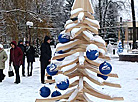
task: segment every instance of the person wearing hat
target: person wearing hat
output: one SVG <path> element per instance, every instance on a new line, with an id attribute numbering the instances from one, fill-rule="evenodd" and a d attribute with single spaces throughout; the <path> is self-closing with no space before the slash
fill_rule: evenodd
<path id="1" fill-rule="evenodd" d="M 5 62 L 7 59 L 8 58 L 6 53 L 3 48 L 3 46 L 4 45 L 0 44 L 0 81 L 1 83 L 5 76 L 3 73 L 4 68 L 5 70 Z"/>
<path id="2" fill-rule="evenodd" d="M 50 64 L 51 60 L 51 56 L 52 54 L 50 46 L 50 37 L 46 36 L 45 35 L 44 41 L 41 46 L 40 51 L 41 49 L 40 63 L 41 61 L 41 83 L 44 84 L 45 74 L 45 70 L 48 64 Z M 46 77 L 49 79 L 52 79 L 52 77 L 50 76 Z"/>
<path id="3" fill-rule="evenodd" d="M 12 41 L 10 44 L 11 47 L 10 52 L 9 66 L 11 66 L 11 63 L 13 63 L 14 68 L 16 76 L 15 82 L 13 83 L 19 84 L 20 83 L 20 79 L 19 70 L 21 64 L 22 66 L 23 62 L 23 54 L 22 50 L 18 47 L 16 41 Z"/>

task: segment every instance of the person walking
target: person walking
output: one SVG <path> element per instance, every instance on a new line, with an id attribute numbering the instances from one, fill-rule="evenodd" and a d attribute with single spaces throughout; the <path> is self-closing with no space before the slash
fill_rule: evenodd
<path id="1" fill-rule="evenodd" d="M 18 84 L 19 82 L 20 84 L 20 80 L 19 69 L 21 64 L 22 66 L 23 62 L 23 54 L 22 50 L 18 47 L 16 41 L 13 41 L 9 44 L 11 45 L 10 54 L 9 66 L 11 67 L 11 63 L 13 62 L 14 70 L 15 70 L 16 78 L 14 83 Z"/>
<path id="2" fill-rule="evenodd" d="M 50 37 L 46 36 L 45 37 L 44 42 L 42 44 L 40 49 L 41 51 L 40 61 L 41 63 L 41 83 L 44 84 L 45 74 L 45 70 L 48 64 L 50 64 L 51 60 L 51 54 L 52 54 L 50 46 Z M 52 76 L 49 76 L 46 78 L 51 79 L 52 79 Z"/>
<path id="3" fill-rule="evenodd" d="M 27 41 L 26 44 L 26 53 L 28 66 L 27 68 L 28 72 L 28 76 L 32 76 L 33 64 L 34 61 L 35 63 L 35 52 L 34 47 L 29 44 L 31 43 Z M 31 65 L 31 69 L 30 71 L 30 67 Z"/>
<path id="4" fill-rule="evenodd" d="M 6 53 L 3 48 L 3 46 L 4 45 L 0 44 L 0 81 L 1 83 L 3 79 L 4 80 L 5 75 L 3 73 L 4 68 L 5 70 L 5 62 L 7 59 L 8 58 Z"/>
<path id="5" fill-rule="evenodd" d="M 23 46 L 23 41 L 19 41 L 18 43 L 18 47 L 20 47 L 23 53 L 23 58 L 22 71 L 22 76 L 25 77 L 25 55 L 26 53 L 24 44 Z"/>

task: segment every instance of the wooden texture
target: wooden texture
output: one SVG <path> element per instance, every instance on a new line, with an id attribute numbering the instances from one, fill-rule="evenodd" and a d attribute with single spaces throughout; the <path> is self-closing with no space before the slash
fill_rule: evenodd
<path id="1" fill-rule="evenodd" d="M 75 26 L 68 29 L 66 29 L 66 33 L 67 33 L 71 32 L 73 28 L 85 28 L 89 30 L 95 34 L 98 34 L 98 29 L 95 27 L 90 26 L 92 27 L 89 26 L 89 25 L 81 23 L 79 23 L 79 24 Z"/>
<path id="2" fill-rule="evenodd" d="M 92 6 L 92 5 L 89 0 L 75 0 L 74 4 L 73 5 L 72 10 L 79 8 L 83 8 L 83 10 L 89 12 L 93 14 L 94 12 Z"/>

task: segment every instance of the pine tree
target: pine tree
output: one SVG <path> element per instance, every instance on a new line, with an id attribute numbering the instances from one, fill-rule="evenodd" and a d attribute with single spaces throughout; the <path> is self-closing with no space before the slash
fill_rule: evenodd
<path id="1" fill-rule="evenodd" d="M 56 46 L 56 51 L 54 56 L 52 59 L 52 63 L 47 68 L 47 73 L 55 78 L 54 80 L 46 80 L 46 83 L 49 83 L 56 82 L 56 87 L 61 90 L 65 90 L 69 87 L 70 91 L 69 89 L 65 94 L 61 95 L 59 91 L 54 91 L 54 93 L 52 93 L 52 98 L 40 99 L 36 99 L 36 102 L 49 102 L 58 100 L 62 101 L 63 98 L 65 100 L 63 101 L 72 102 L 90 102 L 95 101 L 91 99 L 85 94 L 88 94 L 96 97 L 99 98 L 107 100 L 123 100 L 123 98 L 121 97 L 112 97 L 108 95 L 102 93 L 97 90 L 89 83 L 86 81 L 88 80 L 92 83 L 101 86 L 106 86 L 120 88 L 122 87 L 118 84 L 112 83 L 105 81 L 105 80 L 109 77 L 118 78 L 117 74 L 110 73 L 112 69 L 112 66 L 107 62 L 105 62 L 111 59 L 109 57 L 105 55 L 106 49 L 105 41 L 98 35 L 98 31 L 99 25 L 97 20 L 94 20 L 94 18 L 92 14 L 94 13 L 90 0 L 75 0 L 72 8 L 70 20 L 67 21 L 65 25 L 65 30 L 60 34 L 58 38 L 60 43 Z M 50 94 L 50 89 L 47 87 L 42 87 L 40 91 L 40 95 L 43 97 L 51 95 Z M 72 83 L 70 83 L 70 80 L 76 76 L 80 77 L 75 81 Z M 104 81 L 99 81 L 99 78 L 102 78 Z M 91 71 L 95 73 L 95 74 L 91 73 Z M 86 77 L 87 79 L 84 78 Z"/>

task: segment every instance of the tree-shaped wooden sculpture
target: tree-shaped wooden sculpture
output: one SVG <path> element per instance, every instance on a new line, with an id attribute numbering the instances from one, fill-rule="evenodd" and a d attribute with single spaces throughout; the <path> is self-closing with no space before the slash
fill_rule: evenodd
<path id="1" fill-rule="evenodd" d="M 60 34 L 58 38 L 60 43 L 56 46 L 56 52 L 53 58 L 52 57 L 53 62 L 49 67 L 48 65 L 47 70 L 48 74 L 58 76 L 59 74 L 59 77 L 55 77 L 55 80 L 46 80 L 47 83 L 50 83 L 57 82 L 64 77 L 64 75 L 68 77 L 70 80 L 78 75 L 79 79 L 69 84 L 69 79 L 65 81 L 65 77 L 64 80 L 60 80 L 67 84 L 66 86 L 70 85 L 69 86 L 68 90 L 65 94 L 55 97 L 43 99 L 36 99 L 36 102 L 50 102 L 63 99 L 68 102 L 91 102 L 95 101 L 91 99 L 86 95 L 88 94 L 96 97 L 99 98 L 107 100 L 123 100 L 123 97 L 112 97 L 108 95 L 102 93 L 97 90 L 91 85 L 86 81 L 88 80 L 97 85 L 102 86 L 107 85 L 105 86 L 121 88 L 122 87 L 118 84 L 108 82 L 104 81 L 109 77 L 118 78 L 117 74 L 110 73 L 112 69 L 112 67 L 109 63 L 105 62 L 111 59 L 109 57 L 105 55 L 106 51 L 105 41 L 98 35 L 99 23 L 94 18 L 93 14 L 93 10 L 91 2 L 91 0 L 75 0 L 72 8 L 70 20 L 67 21 L 65 27 L 65 31 L 64 31 Z M 68 89 L 64 87 L 64 85 L 60 87 L 58 82 L 57 87 L 62 90 Z M 62 62 L 59 64 L 55 64 L 53 60 L 57 60 L 57 62 Z M 102 82 L 101 79 L 99 82 L 99 78 L 102 78 Z M 64 63 L 64 60 L 66 60 L 66 63 Z M 75 56 L 77 57 L 73 57 L 73 55 Z M 87 80 L 84 79 L 87 78 Z"/>

